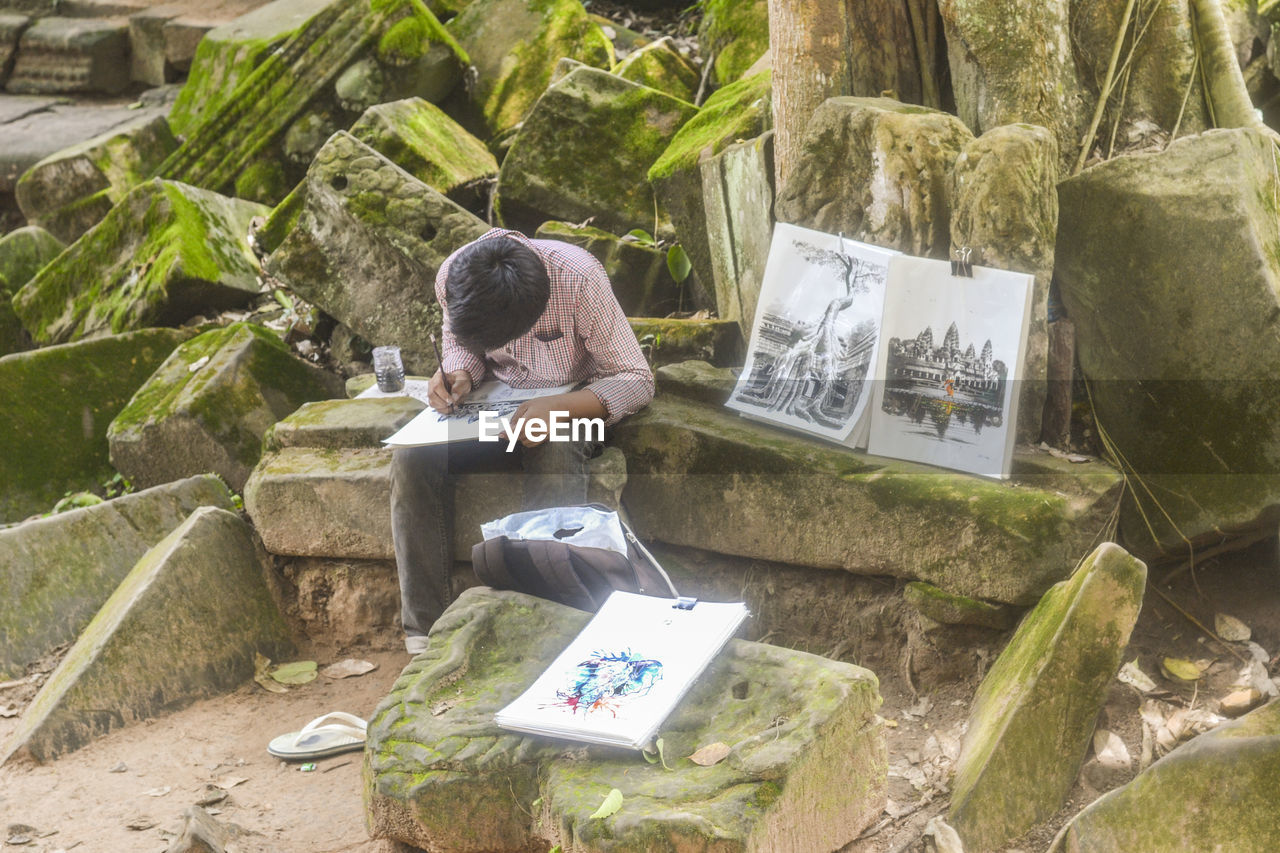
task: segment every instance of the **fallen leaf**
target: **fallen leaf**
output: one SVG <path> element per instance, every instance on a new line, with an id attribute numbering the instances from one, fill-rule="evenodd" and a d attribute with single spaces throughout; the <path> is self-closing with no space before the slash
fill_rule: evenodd
<path id="1" fill-rule="evenodd" d="M 457 697 L 444 700 L 431 707 L 430 712 L 433 716 L 439 716 L 446 712 L 459 703 L 461 700 Z"/>
<path id="2" fill-rule="evenodd" d="M 330 678 L 338 679 L 362 675 L 377 669 L 377 664 L 365 660 L 353 659 L 347 659 L 340 662 L 332 664 L 322 669 L 320 673 Z"/>
<path id="3" fill-rule="evenodd" d="M 228 795 L 227 791 L 219 788 L 212 784 L 206 784 L 205 788 L 201 796 L 196 800 L 194 804 L 201 807 L 206 807 L 214 805 L 226 799 Z"/>
<path id="4" fill-rule="evenodd" d="M 171 785 L 162 787 L 153 788 L 143 792 L 145 796 L 158 797 L 165 796 L 172 791 Z"/>
<path id="5" fill-rule="evenodd" d="M 1194 662 L 1184 659 L 1165 657 L 1161 664 L 1161 669 L 1169 678 L 1185 682 L 1192 682 L 1197 681 L 1204 671 Z"/>
<path id="6" fill-rule="evenodd" d="M 194 372 L 200 369 L 209 362 L 209 356 L 205 355 L 188 366 L 188 372 Z"/>
<path id="7" fill-rule="evenodd" d="M 270 672 L 270 677 L 281 684 L 298 685 L 308 683 L 317 677 L 317 663 L 313 661 L 299 661 L 282 664 Z"/>
<path id="8" fill-rule="evenodd" d="M 601 819 L 606 818 L 616 813 L 621 807 L 623 803 L 623 795 L 619 789 L 613 788 L 605 798 L 599 808 L 589 816 L 589 819 Z"/>
<path id="9" fill-rule="evenodd" d="M 153 828 L 158 822 L 146 816 L 137 816 L 125 823 L 125 828 L 136 831 L 143 831 Z"/>
<path id="10" fill-rule="evenodd" d="M 287 693 L 287 688 L 277 683 L 270 677 L 269 672 L 271 661 L 260 653 L 255 652 L 255 668 L 254 681 L 270 692 L 277 693 Z"/>
<path id="11" fill-rule="evenodd" d="M 211 783 L 215 786 L 224 790 L 228 790 L 249 780 L 243 777 L 225 776 Z"/>
<path id="12" fill-rule="evenodd" d="M 1248 642 L 1252 636 L 1250 627 L 1237 618 L 1225 613 L 1216 613 L 1215 618 L 1215 631 L 1222 640 L 1230 642 Z"/>
<path id="13" fill-rule="evenodd" d="M 1100 728 L 1095 730 L 1093 738 L 1093 743 L 1095 754 L 1100 764 L 1110 769 L 1126 769 L 1130 766 L 1132 759 L 1122 739 L 1113 732 L 1105 729 Z"/>
<path id="14" fill-rule="evenodd" d="M 1137 657 L 1131 662 L 1127 663 L 1121 668 L 1117 677 L 1123 683 L 1128 684 L 1145 693 L 1157 690 L 1157 684 L 1139 668 Z"/>
<path id="15" fill-rule="evenodd" d="M 731 750 L 729 746 L 722 742 L 715 742 L 699 749 L 689 756 L 690 760 L 700 766 L 711 766 L 717 764 L 729 755 Z"/>
<path id="16" fill-rule="evenodd" d="M 9 718 L 17 716 L 19 712 L 16 706 L 8 706 L 0 709 L 0 718 Z"/>
<path id="17" fill-rule="evenodd" d="M 126 772 L 128 768 L 126 762 L 119 762 L 111 768 L 106 772 L 113 773 L 121 773 Z"/>

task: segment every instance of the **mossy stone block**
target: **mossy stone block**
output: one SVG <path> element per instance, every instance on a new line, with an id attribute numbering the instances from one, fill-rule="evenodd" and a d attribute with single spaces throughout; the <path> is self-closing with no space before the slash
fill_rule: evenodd
<path id="1" fill-rule="evenodd" d="M 381 441 L 406 424 L 427 406 L 419 400 L 406 396 L 381 398 L 333 399 L 305 403 L 269 429 L 264 442 L 264 450 L 271 452 L 288 447 L 339 448 L 383 448 Z"/>
<path id="2" fill-rule="evenodd" d="M 126 124 L 40 160 L 19 178 L 15 188 L 18 204 L 29 223 L 43 227 L 64 243 L 71 243 L 99 222 L 134 187 L 149 177 L 178 145 L 164 116 L 149 116 Z"/>
<path id="3" fill-rule="evenodd" d="M 819 106 L 805 130 L 795 164 L 778 194 L 775 211 L 778 220 L 864 241 L 923 257 L 948 258 L 950 250 L 951 174 L 960 151 L 974 136 L 958 118 L 943 112 L 883 98 L 834 97 Z"/>
<path id="4" fill-rule="evenodd" d="M 0 438 L 4 448 L 0 455 L 0 522 L 11 522 L 48 509 L 66 492 L 93 488 L 114 474 L 108 459 L 107 427 L 143 383 L 179 343 L 195 333 L 190 330 L 154 329 L 14 354 L 0 358 L 0 398 L 15 402 L 0 408 Z"/>
<path id="5" fill-rule="evenodd" d="M 768 0 L 708 0 L 703 5 L 703 16 L 697 32 L 702 51 L 713 63 L 714 81 L 721 86 L 737 81 L 770 47 Z"/>
<path id="6" fill-rule="evenodd" d="M 676 133 L 698 111 L 692 104 L 594 68 L 579 66 L 549 88 L 528 115 L 502 165 L 497 190 L 496 209 L 504 225 L 531 230 L 550 218 L 577 222 L 593 217 L 596 226 L 622 234 L 634 228 L 654 226 L 654 198 L 645 176 Z"/>
<path id="7" fill-rule="evenodd" d="M 1083 762 L 1109 682 L 1114 678 L 1142 604 L 1147 566 L 1113 543 L 1103 543 L 1081 565 L 1073 576 L 1050 589 L 1026 617 L 979 687 L 972 706 L 966 735 L 956 767 L 949 819 L 968 849 L 996 850 L 1061 808 Z"/>
<path id="8" fill-rule="evenodd" d="M 658 393 L 717 406 L 724 405 L 736 384 L 737 378 L 733 369 L 726 367 L 717 367 L 704 360 L 688 360 L 661 366 L 654 370 Z"/>
<path id="9" fill-rule="evenodd" d="M 39 226 L 29 225 L 10 232 L 0 238 L 0 292 L 7 287 L 9 295 L 24 285 L 41 269 L 65 249 L 64 243 Z"/>
<path id="10" fill-rule="evenodd" d="M 1042 453 L 1015 452 L 1012 481 L 995 482 L 944 470 L 866 455 L 741 418 L 721 408 L 660 396 L 645 409 L 616 425 L 612 442 L 627 454 L 629 474 L 625 500 L 638 534 L 672 544 L 797 565 L 928 581 L 957 594 L 1015 604 L 1032 604 L 1050 585 L 1066 577 L 1114 508 L 1123 483 L 1119 473 L 1100 463 L 1071 464 Z"/>
<path id="11" fill-rule="evenodd" d="M 764 644 L 733 640 L 716 658 L 660 729 L 667 766 L 646 763 L 637 753 L 515 734 L 495 727 L 492 715 L 524 690 L 591 617 L 586 613 L 519 593 L 479 588 L 465 591 L 433 627 L 429 647 L 410 664 L 372 717 L 365 757 L 365 809 L 374 834 L 436 850 L 525 850 L 557 845 L 579 851 L 707 850 L 782 853 L 838 849 L 851 842 L 884 806 L 886 760 L 882 729 L 874 713 L 880 702 L 875 675 L 862 668 Z M 698 748 L 719 741 L 730 747 L 728 758 L 710 767 L 699 767 L 686 758 Z M 589 817 L 615 786 L 624 794 L 622 808 L 604 819 Z"/>
<path id="12" fill-rule="evenodd" d="M 266 262 L 267 271 L 288 283 L 291 289 L 371 343 L 400 345 L 407 370 L 429 376 L 437 366 L 429 342 L 440 329 L 440 310 L 434 295 L 434 281 L 440 265 L 455 249 L 489 231 L 488 225 L 346 132 L 338 132 L 323 146 L 309 170 L 304 185 L 286 200 L 266 225 L 275 234 L 285 225 L 292 226 Z"/>
<path id="13" fill-rule="evenodd" d="M 263 437 L 272 425 L 308 401 L 342 395 L 342 379 L 293 355 L 274 332 L 253 324 L 240 323 L 203 333 L 179 346 L 145 383 L 111 424 L 107 433 L 112 465 L 135 483 L 148 486 L 203 472 L 217 473 L 239 492 L 260 456 Z"/>
<path id="14" fill-rule="evenodd" d="M 20 750 L 43 762 L 81 747 L 103 733 L 241 685 L 253 675 L 255 652 L 277 660 L 292 650 L 290 635 L 267 587 L 265 555 L 256 544 L 250 527 L 236 514 L 213 506 L 196 509 L 181 525 L 143 555 L 94 618 L 26 710 L 16 731 L 0 751 L 0 763 Z"/>
<path id="15" fill-rule="evenodd" d="M 1273 530 L 1280 513 L 1280 387 L 1274 367 L 1280 360 L 1280 345 L 1272 319 L 1280 310 L 1280 238 L 1276 228 L 1280 186 L 1270 134 L 1250 129 L 1215 130 L 1174 142 L 1160 153 L 1130 155 L 1105 162 L 1059 184 L 1060 213 L 1054 274 L 1075 330 L 1080 368 L 1089 381 L 1096 421 L 1144 486 L 1132 490 L 1121 517 L 1121 537 L 1141 557 L 1184 552 L 1188 544 L 1217 543 L 1226 535 Z"/>
<path id="16" fill-rule="evenodd" d="M 774 189 L 773 130 L 754 139 L 729 145 L 717 154 L 701 162 L 702 197 L 716 308 L 719 318 L 737 321 L 745 339 L 749 338 L 756 315 L 774 227 L 773 209 Z"/>
<path id="17" fill-rule="evenodd" d="M 464 206 L 478 205 L 486 196 L 474 187 L 476 182 L 496 177 L 498 170 L 497 160 L 484 144 L 437 107 L 420 97 L 371 106 L 350 129 L 350 133 L 431 188 Z"/>
<path id="18" fill-rule="evenodd" d="M 535 234 L 538 239 L 560 240 L 582 247 L 598 259 L 608 275 L 614 294 L 626 315 L 632 317 L 662 317 L 679 310 L 681 303 L 681 286 L 676 283 L 669 271 L 666 251 L 624 239 L 614 234 L 591 226 L 554 221 L 541 224 Z"/>
<path id="19" fill-rule="evenodd" d="M 681 100 L 692 103 L 697 93 L 700 81 L 699 72 L 676 48 L 672 39 L 669 35 L 631 52 L 613 68 L 612 73 L 631 81 L 656 89 Z"/>
<path id="20" fill-rule="evenodd" d="M 1241 718 L 1221 725 L 1174 749 L 1124 786 L 1104 794 L 1072 819 L 1057 836 L 1048 853 L 1071 853 L 1088 850 L 1132 850 L 1155 851 L 1214 850 L 1265 851 L 1280 848 L 1280 825 L 1275 818 L 1275 792 L 1280 789 L 1280 701 L 1273 701 Z"/>
<path id="21" fill-rule="evenodd" d="M 630 324 L 653 366 L 658 366 L 692 360 L 703 360 L 720 367 L 740 364 L 742 360 L 743 340 L 739 326 L 735 321 L 725 320 L 681 318 L 629 318 Z"/>
<path id="22" fill-rule="evenodd" d="M 42 345 L 154 326 L 176 325 L 199 313 L 243 306 L 259 292 L 257 260 L 247 242 L 250 218 L 267 213 L 267 208 L 175 182 L 154 179 L 136 187 L 99 223 L 28 282 L 14 297 L 14 309 L 34 339 Z"/>
<path id="23" fill-rule="evenodd" d="M 772 74 L 765 71 L 721 88 L 711 95 L 693 118 L 684 124 L 649 170 L 646 177 L 653 185 L 660 207 L 670 218 L 678 240 L 687 252 L 698 279 L 709 288 L 714 279 L 707 229 L 701 161 L 716 154 L 733 143 L 758 137 L 770 127 Z M 709 290 L 701 296 L 707 307 L 715 307 L 714 293 Z"/>
<path id="24" fill-rule="evenodd" d="M 601 69 L 609 69 L 614 63 L 613 47 L 600 26 L 590 18 L 579 0 L 473 0 L 447 25 L 476 68 L 476 81 L 470 92 L 470 99 L 489 134 L 495 136 L 516 126 L 548 87 L 555 67 L 561 58 L 567 57 Z"/>
<path id="25" fill-rule="evenodd" d="M 219 109 L 238 87 L 267 57 L 322 11 L 335 4 L 336 0 L 274 0 L 207 32 L 198 45 L 187 80 L 180 91 L 169 115 L 169 123 L 175 133 L 184 135 L 194 128 L 202 117 Z"/>
<path id="26" fill-rule="evenodd" d="M 957 625 L 972 625 L 1000 630 L 1010 628 L 1015 620 L 1015 611 L 1009 605 L 998 605 L 965 596 L 955 595 L 930 584 L 920 581 L 912 581 L 903 588 L 904 599 L 921 614 L 939 623 Z"/>
<path id="27" fill-rule="evenodd" d="M 5 591 L 0 597 L 0 679 L 16 678 L 24 674 L 26 665 L 53 651 L 57 646 L 73 642 L 141 556 L 202 505 L 232 510 L 232 494 L 220 480 L 210 475 L 201 475 L 0 530 L 0 577 Z"/>

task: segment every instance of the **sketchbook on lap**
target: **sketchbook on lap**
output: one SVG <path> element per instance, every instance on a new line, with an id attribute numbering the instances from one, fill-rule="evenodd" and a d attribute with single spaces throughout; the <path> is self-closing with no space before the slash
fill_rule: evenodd
<path id="1" fill-rule="evenodd" d="M 495 418 L 510 417 L 522 402 L 540 397 L 566 393 L 573 388 L 572 384 L 541 388 L 515 388 L 500 380 L 493 379 L 480 383 L 451 413 L 441 414 L 430 408 L 425 409 L 382 443 L 389 447 L 410 447 L 480 439 L 480 412 L 493 412 Z"/>
<path id="2" fill-rule="evenodd" d="M 501 728 L 527 733 L 638 749 L 648 745 L 660 726 L 748 615 L 743 603 L 719 603 L 654 597 L 615 591 L 581 632 L 521 696 L 498 712 L 494 719 Z"/>

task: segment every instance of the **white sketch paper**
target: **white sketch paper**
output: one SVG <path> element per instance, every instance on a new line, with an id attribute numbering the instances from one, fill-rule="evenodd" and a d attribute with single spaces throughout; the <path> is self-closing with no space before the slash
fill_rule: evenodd
<path id="1" fill-rule="evenodd" d="M 948 262 L 899 255 L 889 267 L 879 358 L 882 381 L 876 382 L 868 453 L 926 463 L 995 478 L 1008 477 L 1013 453 L 1017 412 L 1017 385 L 1022 373 L 1031 300 L 1032 275 L 974 266 L 972 278 L 954 277 Z"/>
<path id="2" fill-rule="evenodd" d="M 589 623 L 521 696 L 497 713 L 494 720 L 501 727 L 521 732 L 639 749 L 649 743 L 664 720 L 748 615 L 744 604 L 698 602 L 689 610 L 677 609 L 676 600 L 615 591 Z"/>
<path id="3" fill-rule="evenodd" d="M 846 444 L 860 436 L 853 431 L 869 408 L 871 378 L 875 376 L 880 325 L 888 263 L 896 252 L 780 222 L 774 232 L 743 372 L 726 405 L 746 415 Z"/>
<path id="4" fill-rule="evenodd" d="M 493 412 L 496 417 L 510 417 L 523 402 L 535 398 L 569 392 L 573 388 L 573 384 L 541 388 L 515 388 L 500 380 L 493 379 L 483 382 L 448 414 L 442 414 L 428 407 L 383 442 L 386 447 L 405 447 L 447 443 L 457 441 L 478 440 L 480 433 L 480 415 L 482 411 Z"/>

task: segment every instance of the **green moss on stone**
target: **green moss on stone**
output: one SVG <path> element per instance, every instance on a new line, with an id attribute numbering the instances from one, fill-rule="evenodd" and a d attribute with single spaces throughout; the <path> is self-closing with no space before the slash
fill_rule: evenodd
<path id="1" fill-rule="evenodd" d="M 704 55 L 714 57 L 715 81 L 722 85 L 736 81 L 769 49 L 770 41 L 767 0 L 705 0 L 699 38 Z"/>
<path id="2" fill-rule="evenodd" d="M 283 164 L 273 159 L 259 159 L 244 170 L 235 180 L 235 197 L 265 205 L 277 205 L 290 192 L 288 181 Z"/>
<path id="3" fill-rule="evenodd" d="M 447 194 L 472 181 L 496 175 L 498 167 L 497 161 L 485 145 L 455 122 L 441 109 L 419 97 L 371 107 L 351 128 L 350 133 L 438 192 Z"/>
<path id="4" fill-rule="evenodd" d="M 649 171 L 648 180 L 656 181 L 671 177 L 675 172 L 696 166 L 705 152 L 713 155 L 733 142 L 756 137 L 765 130 L 770 120 L 771 71 L 765 71 L 720 89 L 710 97 L 696 115 L 682 127 Z"/>
<path id="5" fill-rule="evenodd" d="M 13 231 L 0 238 L 0 293 L 7 292 L 11 295 L 13 291 L 22 287 L 41 269 L 64 250 L 64 244 L 47 231 L 37 226 L 27 226 Z"/>
<path id="6" fill-rule="evenodd" d="M 676 50 L 668 36 L 631 53 L 613 69 L 613 73 L 626 79 L 658 90 L 685 101 L 693 102 L 700 82 L 697 70 Z"/>

